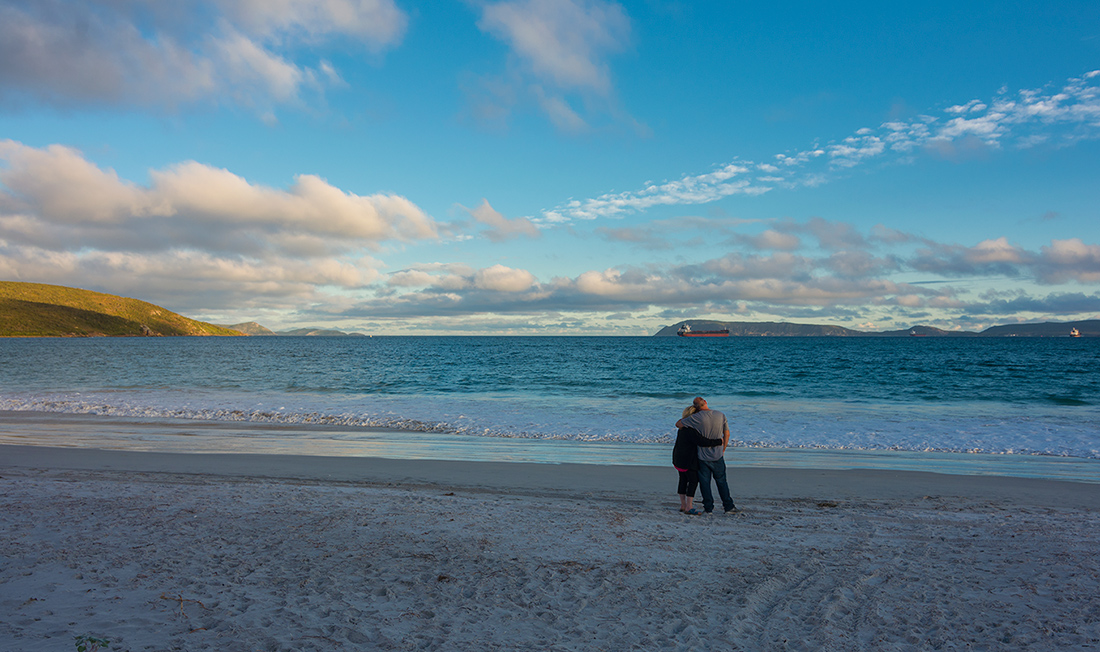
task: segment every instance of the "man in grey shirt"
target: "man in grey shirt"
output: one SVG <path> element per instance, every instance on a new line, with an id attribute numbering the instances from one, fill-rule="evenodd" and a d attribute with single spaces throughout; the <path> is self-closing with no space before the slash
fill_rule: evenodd
<path id="1" fill-rule="evenodd" d="M 676 428 L 693 428 L 705 437 L 723 440 L 722 446 L 702 447 L 698 449 L 699 464 L 698 475 L 704 510 L 707 514 L 713 512 L 714 504 L 711 482 L 712 476 L 717 487 L 726 513 L 736 512 L 737 509 L 731 497 L 726 477 L 726 469 L 724 461 L 724 450 L 728 446 L 729 434 L 727 419 L 723 413 L 709 409 L 706 400 L 697 396 L 692 402 L 698 411 L 676 422 Z"/>

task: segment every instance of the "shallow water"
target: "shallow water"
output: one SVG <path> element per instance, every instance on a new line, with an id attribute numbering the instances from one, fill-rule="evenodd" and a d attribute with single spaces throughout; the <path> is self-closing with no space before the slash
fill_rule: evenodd
<path id="1" fill-rule="evenodd" d="M 564 337 L 533 338 L 504 337 L 256 338 L 0 339 L 0 409 L 179 420 L 351 427 L 341 438 L 355 442 L 357 427 L 372 426 L 410 431 L 401 443 L 415 449 L 423 433 L 457 436 L 475 455 L 498 446 L 500 438 L 590 443 L 579 450 L 595 451 L 597 442 L 666 447 L 673 437 L 672 424 L 694 395 L 705 395 L 713 408 L 726 412 L 736 446 L 764 452 L 779 450 L 938 453 L 972 452 L 999 455 L 1100 459 L 1100 339 L 732 338 L 720 339 Z M 247 449 L 260 443 L 231 429 L 219 434 L 227 448 Z"/>

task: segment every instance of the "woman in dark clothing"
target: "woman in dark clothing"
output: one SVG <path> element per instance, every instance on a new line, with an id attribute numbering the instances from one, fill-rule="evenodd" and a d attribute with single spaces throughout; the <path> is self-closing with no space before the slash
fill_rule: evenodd
<path id="1" fill-rule="evenodd" d="M 678 492 L 681 504 L 680 511 L 690 515 L 697 515 L 701 513 L 692 507 L 696 490 L 698 486 L 698 473 L 699 463 L 697 450 L 699 446 L 710 447 L 722 444 L 722 440 L 704 437 L 697 430 L 690 428 L 680 428 L 677 433 L 677 437 L 673 451 L 673 464 L 679 473 Z M 695 406 L 690 406 L 682 412 L 682 417 L 687 417 L 696 411 Z"/>

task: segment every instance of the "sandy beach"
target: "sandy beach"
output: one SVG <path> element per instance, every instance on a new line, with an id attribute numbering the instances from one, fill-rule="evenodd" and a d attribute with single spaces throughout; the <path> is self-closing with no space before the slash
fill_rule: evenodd
<path id="1" fill-rule="evenodd" d="M 859 470 L 730 469 L 739 514 L 690 517 L 677 512 L 674 471 L 657 467 L 489 463 L 233 454 L 202 455 L 0 445 L 0 550 L 0 642 L 11 651 L 71 650 L 77 634 L 106 638 L 114 650 L 753 650 L 1092 649 L 1100 646 L 1100 485 L 1044 480 Z"/>

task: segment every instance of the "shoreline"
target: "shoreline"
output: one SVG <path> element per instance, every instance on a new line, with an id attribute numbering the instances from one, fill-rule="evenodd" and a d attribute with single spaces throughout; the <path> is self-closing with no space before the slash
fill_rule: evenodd
<path id="1" fill-rule="evenodd" d="M 33 446 L 160 453 L 295 455 L 311 457 L 362 458 L 546 464 L 585 464 L 668 468 L 671 444 L 553 439 L 487 437 L 373 427 L 104 416 L 106 415 L 18 411 L 0 411 L 0 445 Z M 799 449 L 732 447 L 726 452 L 727 465 L 732 469 L 867 470 L 925 472 L 956 476 L 984 476 L 1041 479 L 1100 484 L 1100 459 L 1076 458 L 1042 455 L 852 449 Z"/>
<path id="2" fill-rule="evenodd" d="M 287 481 L 336 485 L 423 488 L 505 494 L 554 496 L 661 504 L 675 499 L 676 474 L 672 468 L 635 465 L 462 461 L 235 453 L 177 453 L 0 445 L 0 469 L 58 473 L 77 473 L 79 477 L 181 476 L 240 481 Z M 857 469 L 748 468 L 728 465 L 728 479 L 735 502 L 755 501 L 874 502 L 919 503 L 933 498 L 1043 508 L 1096 509 L 1100 504 L 1100 484 L 1002 476 L 953 475 L 920 471 Z"/>

